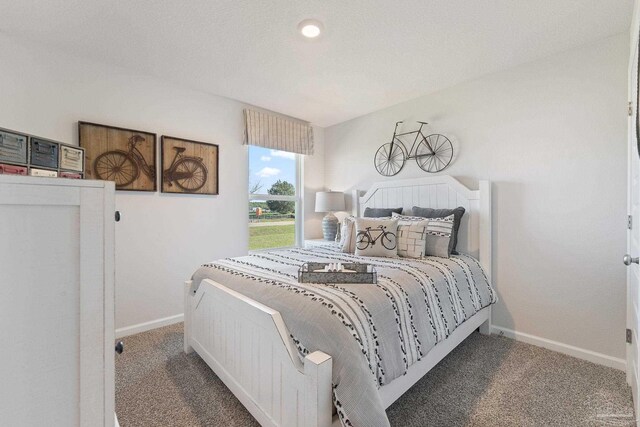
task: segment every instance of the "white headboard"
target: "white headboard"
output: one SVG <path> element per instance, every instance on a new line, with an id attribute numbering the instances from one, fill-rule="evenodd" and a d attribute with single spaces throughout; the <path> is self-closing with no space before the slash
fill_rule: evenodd
<path id="1" fill-rule="evenodd" d="M 353 214 L 358 217 L 363 214 L 366 207 L 375 208 L 392 208 L 403 207 L 405 213 L 409 213 L 413 206 L 425 207 L 438 209 L 445 208 L 451 209 L 460 206 L 464 207 L 466 211 L 463 217 L 458 236 L 457 250 L 471 255 L 478 258 L 490 279 L 491 275 L 491 185 L 489 181 L 483 180 L 479 181 L 479 190 L 471 190 L 450 175 L 399 180 L 392 180 L 374 183 L 364 195 L 358 190 L 353 191 Z"/>

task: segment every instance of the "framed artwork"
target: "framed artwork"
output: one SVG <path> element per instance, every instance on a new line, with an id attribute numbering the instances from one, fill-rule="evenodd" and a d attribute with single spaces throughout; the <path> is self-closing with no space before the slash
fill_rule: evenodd
<path id="1" fill-rule="evenodd" d="M 156 166 L 156 134 L 147 132 L 79 121 L 79 144 L 85 149 L 86 179 L 110 180 L 115 182 L 117 190 L 142 191 L 157 191 Z"/>
<path id="2" fill-rule="evenodd" d="M 218 145 L 166 136 L 162 136 L 162 178 L 161 191 L 165 193 L 178 193 L 215 195 L 219 194 L 218 168 L 219 164 L 219 149 Z"/>

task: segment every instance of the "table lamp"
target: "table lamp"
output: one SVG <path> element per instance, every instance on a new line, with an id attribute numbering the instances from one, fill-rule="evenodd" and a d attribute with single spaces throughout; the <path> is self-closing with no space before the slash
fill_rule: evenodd
<path id="1" fill-rule="evenodd" d="M 345 204 L 344 193 L 340 192 L 328 191 L 326 192 L 317 192 L 316 197 L 315 212 L 327 212 L 322 221 L 323 236 L 325 240 L 331 241 L 335 240 L 339 224 L 337 217 L 332 212 L 345 211 Z"/>

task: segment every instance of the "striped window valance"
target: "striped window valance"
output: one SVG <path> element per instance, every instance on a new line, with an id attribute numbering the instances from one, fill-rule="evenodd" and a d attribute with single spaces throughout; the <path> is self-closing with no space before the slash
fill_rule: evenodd
<path id="1" fill-rule="evenodd" d="M 254 145 L 277 150 L 302 154 L 307 155 L 312 155 L 314 151 L 313 134 L 313 130 L 310 124 L 276 115 L 249 109 L 244 109 L 245 125 L 245 144 Z"/>

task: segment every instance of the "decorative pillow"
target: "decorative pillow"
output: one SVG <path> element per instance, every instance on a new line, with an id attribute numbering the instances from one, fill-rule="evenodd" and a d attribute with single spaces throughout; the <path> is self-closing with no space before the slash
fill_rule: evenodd
<path id="1" fill-rule="evenodd" d="M 447 217 L 450 215 L 454 215 L 454 220 L 452 236 L 449 253 L 458 254 L 456 249 L 457 245 L 457 237 L 459 229 L 461 223 L 461 219 L 465 212 L 464 207 L 458 207 L 454 209 L 442 209 L 422 208 L 414 206 L 412 209 L 412 215 L 431 219 L 432 218 L 442 218 Z"/>
<path id="2" fill-rule="evenodd" d="M 398 229 L 397 238 L 398 246 L 397 248 L 398 256 L 410 258 L 423 258 L 425 255 L 426 241 L 428 236 L 427 231 L 429 220 L 425 220 L 424 218 L 420 218 L 420 220 L 410 220 L 404 221 L 400 220 L 398 223 Z M 402 217 L 398 214 L 394 214 L 394 218 L 397 216 Z"/>
<path id="3" fill-rule="evenodd" d="M 403 207 L 397 208 L 372 208 L 366 207 L 364 212 L 363 217 L 368 218 L 372 218 L 391 217 L 394 212 L 398 214 L 402 213 Z"/>
<path id="4" fill-rule="evenodd" d="M 427 235 L 425 249 L 425 255 L 449 258 L 451 254 L 450 249 L 450 241 L 452 240 L 454 225 L 454 215 L 450 215 L 444 218 L 437 218 L 429 219 L 426 231 Z"/>
<path id="5" fill-rule="evenodd" d="M 359 256 L 388 257 L 397 257 L 397 243 L 398 221 L 393 219 L 365 218 L 357 218 L 355 222 L 356 233 L 355 242 L 355 254 Z"/>
<path id="6" fill-rule="evenodd" d="M 397 219 L 400 221 L 405 221 L 403 222 L 412 221 L 424 221 L 428 219 L 424 217 L 415 216 L 403 215 L 397 213 L 393 213 L 392 216 L 393 219 Z"/>
<path id="7" fill-rule="evenodd" d="M 342 252 L 347 253 L 355 253 L 355 216 L 349 216 L 343 219 L 341 227 L 341 235 L 340 244 Z"/>

